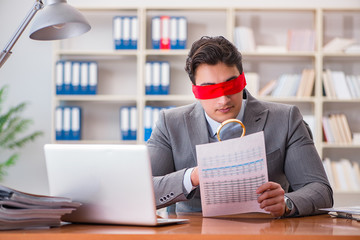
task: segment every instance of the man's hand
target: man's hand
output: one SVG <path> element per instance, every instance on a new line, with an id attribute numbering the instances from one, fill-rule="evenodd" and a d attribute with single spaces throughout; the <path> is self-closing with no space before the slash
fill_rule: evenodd
<path id="1" fill-rule="evenodd" d="M 260 208 L 266 210 L 264 211 L 270 212 L 271 215 L 275 217 L 280 217 L 284 214 L 285 210 L 284 193 L 285 193 L 280 184 L 273 182 L 267 182 L 259 187 L 256 191 L 257 194 L 261 194 L 258 198 L 258 203 L 260 203 Z"/>
<path id="2" fill-rule="evenodd" d="M 198 171 L 198 167 L 195 167 L 192 172 L 191 175 L 191 182 L 194 187 L 195 187 L 199 185 L 199 178 Z"/>

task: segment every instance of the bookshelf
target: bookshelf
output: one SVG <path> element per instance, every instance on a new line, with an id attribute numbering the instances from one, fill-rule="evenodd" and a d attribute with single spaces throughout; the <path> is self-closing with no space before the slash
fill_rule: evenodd
<path id="1" fill-rule="evenodd" d="M 323 46 L 334 37 L 354 38 L 360 43 L 360 9 L 292 8 L 243 8 L 239 6 L 225 7 L 127 7 L 123 8 L 115 5 L 110 7 L 78 6 L 93 27 L 90 32 L 77 38 L 60 41 L 54 44 L 53 57 L 54 63 L 58 60 L 89 60 L 98 62 L 98 95 L 55 95 L 55 81 L 54 79 L 52 116 L 57 105 L 74 105 L 82 107 L 82 140 L 70 143 L 94 143 L 139 144 L 144 143 L 144 107 L 149 105 L 159 107 L 184 105 L 195 101 L 190 88 L 191 83 L 184 70 L 185 60 L 192 42 L 204 35 L 222 35 L 233 41 L 235 28 L 241 26 L 252 28 L 256 46 L 284 47 L 288 45 L 288 29 L 311 29 L 314 33 L 314 49 L 307 51 L 278 51 L 279 48 L 269 48 L 265 51 L 242 51 L 245 72 L 257 72 L 260 88 L 273 79 L 277 79 L 283 73 L 300 73 L 305 68 L 315 69 L 315 83 L 311 97 L 284 97 L 258 96 L 259 99 L 297 105 L 303 114 L 313 116 L 313 133 L 316 147 L 321 157 L 336 161 L 343 157 L 360 163 L 360 144 L 331 144 L 323 141 L 322 116 L 334 113 L 344 113 L 347 117 L 352 132 L 360 132 L 360 119 L 356 116 L 360 99 L 341 100 L 337 99 L 329 99 L 323 96 L 322 73 L 324 68 L 346 72 L 348 74 L 360 75 L 360 52 L 323 52 Z M 187 50 L 155 50 L 151 48 L 151 18 L 158 15 L 185 16 L 187 20 Z M 138 50 L 114 50 L 112 27 L 113 16 L 138 16 Z M 145 65 L 146 61 L 167 61 L 171 63 L 170 74 L 170 95 L 145 95 Z M 127 141 L 121 140 L 119 111 L 122 106 L 137 106 L 137 140 Z M 53 120 L 52 129 L 52 143 L 68 143 L 71 141 L 55 141 L 55 124 Z M 360 192 L 353 193 L 360 197 Z"/>

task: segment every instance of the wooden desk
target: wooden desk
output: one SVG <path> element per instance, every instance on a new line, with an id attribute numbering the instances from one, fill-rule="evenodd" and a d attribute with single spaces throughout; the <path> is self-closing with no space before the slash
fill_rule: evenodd
<path id="1" fill-rule="evenodd" d="M 63 240 L 67 239 L 86 240 L 94 240 L 99 239 L 104 240 L 127 239 L 167 240 L 170 239 L 174 240 L 179 239 L 191 240 L 212 239 L 221 240 L 232 239 L 236 240 L 243 239 L 299 239 L 303 240 L 308 239 L 324 240 L 335 239 L 360 239 L 360 222 L 345 219 L 333 218 L 327 215 L 312 216 L 299 218 L 277 219 L 271 219 L 262 215 L 246 215 L 224 218 L 204 218 L 199 214 L 185 214 L 177 217 L 180 218 L 189 218 L 190 222 L 186 224 L 182 224 L 158 227 L 147 227 L 125 226 L 74 224 L 65 225 L 57 228 L 25 230 L 0 231 L 0 240 L 17 240 L 22 239 L 27 240 L 40 239 Z"/>

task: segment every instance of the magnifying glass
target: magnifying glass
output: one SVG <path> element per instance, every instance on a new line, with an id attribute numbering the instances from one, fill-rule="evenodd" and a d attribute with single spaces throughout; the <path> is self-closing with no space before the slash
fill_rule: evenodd
<path id="1" fill-rule="evenodd" d="M 243 130 L 241 136 L 239 137 L 243 137 L 245 134 L 246 130 L 244 125 L 240 120 L 236 119 L 228 119 L 221 123 L 222 124 L 218 127 L 217 132 L 217 137 L 219 142 L 222 141 L 220 136 L 220 132 L 222 128 L 226 125 L 230 123 L 236 123 L 240 124 Z"/>

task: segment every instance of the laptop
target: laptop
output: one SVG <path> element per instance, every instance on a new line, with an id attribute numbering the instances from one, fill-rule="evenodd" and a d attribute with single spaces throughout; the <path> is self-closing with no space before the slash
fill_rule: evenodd
<path id="1" fill-rule="evenodd" d="M 153 226 L 187 222 L 187 219 L 166 219 L 157 217 L 150 159 L 146 145 L 87 144 L 46 144 L 44 148 L 49 185 L 50 195 L 70 198 L 75 201 L 83 204 L 75 211 L 62 217 L 62 221 L 85 223 L 92 223 L 149 226 Z"/>

